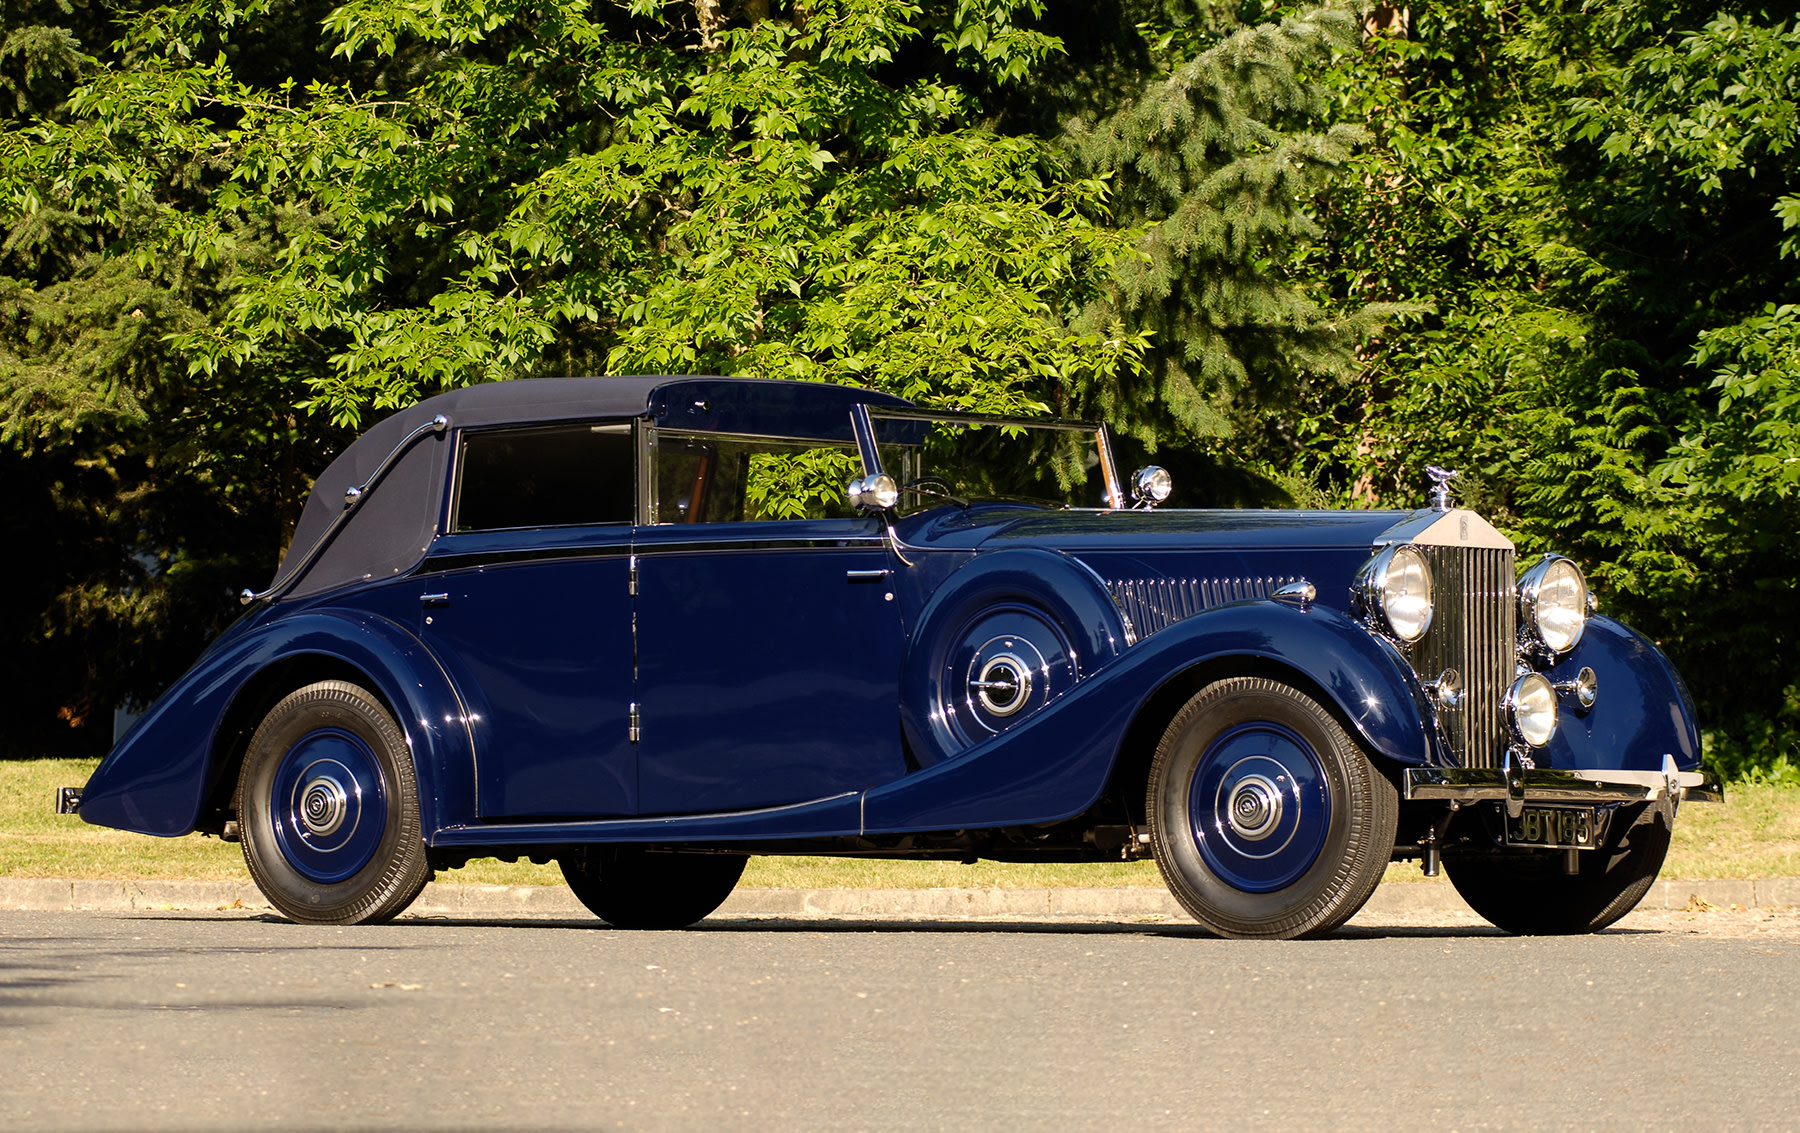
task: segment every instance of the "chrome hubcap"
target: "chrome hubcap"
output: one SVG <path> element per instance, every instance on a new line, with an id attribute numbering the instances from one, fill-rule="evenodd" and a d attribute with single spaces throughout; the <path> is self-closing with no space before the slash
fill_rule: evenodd
<path id="1" fill-rule="evenodd" d="M 980 669 L 976 680 L 970 683 L 983 707 L 995 716 L 1009 716 L 1019 711 L 1029 699 L 1032 688 L 1031 670 L 1025 661 L 1007 652 L 988 660 Z"/>
<path id="2" fill-rule="evenodd" d="M 312 881 L 331 884 L 353 876 L 368 863 L 379 848 L 387 823 L 387 800 L 380 763 L 367 743 L 349 730 L 327 726 L 303 736 L 289 749 L 275 772 L 270 795 L 274 831 L 284 858 L 297 872 Z"/>
<path id="3" fill-rule="evenodd" d="M 327 775 L 320 775 L 304 785 L 301 799 L 300 816 L 307 833 L 315 837 L 324 837 L 336 831 L 342 824 L 349 810 L 348 792 L 337 780 Z"/>
<path id="4" fill-rule="evenodd" d="M 1277 782 L 1262 774 L 1251 774 L 1242 779 L 1235 785 L 1227 810 L 1228 821 L 1233 831 L 1246 840 L 1259 841 L 1269 836 L 1280 822 L 1283 811 L 1283 799 L 1280 787 Z"/>

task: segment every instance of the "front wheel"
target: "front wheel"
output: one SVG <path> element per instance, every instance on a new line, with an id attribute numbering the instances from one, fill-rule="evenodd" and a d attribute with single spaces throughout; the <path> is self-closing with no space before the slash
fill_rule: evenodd
<path id="1" fill-rule="evenodd" d="M 254 881 L 276 909 L 293 920 L 313 924 L 359 924 L 390 920 L 416 898 L 431 876 L 422 836 L 413 765 L 403 733 L 379 700 L 356 684 L 334 680 L 310 684 L 286 696 L 267 714 L 249 742 L 235 799 L 245 861 Z"/>
<path id="2" fill-rule="evenodd" d="M 1328 933 L 1353 916 L 1373 893 L 1391 856 L 1398 817 L 1398 794 L 1331 714 L 1309 696 L 1281 682 L 1260 678 L 1235 678 L 1212 684 L 1193 697 L 1167 728 L 1151 765 L 1147 803 L 1154 855 L 1167 885 L 1186 910 L 1204 927 L 1226 937 L 1286 939 Z"/>
<path id="3" fill-rule="evenodd" d="M 1578 873 L 1571 875 L 1564 870 L 1564 853 L 1490 853 L 1444 856 L 1444 869 L 1456 890 L 1475 912 L 1504 931 L 1520 935 L 1567 935 L 1597 932 L 1628 914 L 1648 893 L 1669 850 L 1674 803 L 1667 799 L 1620 808 L 1612 817 L 1604 844 L 1599 849 L 1577 852 Z"/>
<path id="4" fill-rule="evenodd" d="M 748 861 L 742 854 L 655 852 L 629 846 L 586 849 L 559 859 L 560 868 L 574 895 L 594 914 L 614 927 L 630 929 L 678 929 L 699 921 L 718 908 L 732 893 Z"/>

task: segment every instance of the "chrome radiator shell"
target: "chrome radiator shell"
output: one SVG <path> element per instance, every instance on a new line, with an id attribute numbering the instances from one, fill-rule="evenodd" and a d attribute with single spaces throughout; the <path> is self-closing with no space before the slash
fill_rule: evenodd
<path id="1" fill-rule="evenodd" d="M 1510 547 L 1420 544 L 1414 545 L 1425 557 L 1433 574 L 1434 614 L 1426 634 L 1409 650 L 1409 659 L 1421 681 L 1435 682 L 1446 669 L 1456 671 L 1463 694 L 1454 706 L 1438 698 L 1438 721 L 1455 763 L 1466 768 L 1501 768 L 1510 739 L 1504 699 L 1514 677 L 1517 624 L 1514 553 Z"/>

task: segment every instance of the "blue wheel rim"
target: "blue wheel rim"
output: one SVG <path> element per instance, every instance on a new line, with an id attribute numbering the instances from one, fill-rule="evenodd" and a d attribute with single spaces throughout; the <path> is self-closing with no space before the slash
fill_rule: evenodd
<path id="1" fill-rule="evenodd" d="M 356 735 L 339 728 L 320 728 L 302 737 L 286 752 L 274 776 L 270 800 L 275 836 L 285 859 L 298 873 L 315 882 L 327 884 L 346 880 L 367 865 L 380 845 L 386 825 L 387 805 L 380 765 L 369 745 Z"/>
<path id="2" fill-rule="evenodd" d="M 1201 856 L 1213 873 L 1232 887 L 1250 893 L 1267 893 L 1290 886 L 1315 864 L 1325 843 L 1330 823 L 1330 798 L 1322 764 L 1310 744 L 1292 730 L 1266 720 L 1237 725 L 1215 738 L 1197 762 L 1190 786 L 1188 804 L 1191 832 Z"/>

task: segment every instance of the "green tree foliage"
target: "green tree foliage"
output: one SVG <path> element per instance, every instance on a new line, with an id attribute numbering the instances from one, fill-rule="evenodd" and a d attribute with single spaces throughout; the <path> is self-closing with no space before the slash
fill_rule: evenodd
<path id="1" fill-rule="evenodd" d="M 1341 175 L 1363 131 L 1353 123 L 1325 123 L 1328 92 L 1315 78 L 1320 64 L 1357 42 L 1359 25 L 1347 11 L 1324 9 L 1241 28 L 1214 41 L 1190 36 L 1196 54 L 1153 71 L 1142 88 L 1099 122 L 1073 121 L 1069 140 L 1090 167 L 1112 175 L 1120 219 L 1146 227 L 1138 259 L 1120 266 L 1115 292 L 1094 313 L 1151 332 L 1155 347 L 1147 375 L 1093 391 L 1092 408 L 1155 448 L 1159 432 L 1188 440 L 1229 435 L 1231 414 L 1263 413 L 1313 382 L 1354 373 L 1352 349 L 1378 320 L 1395 312 L 1372 306 L 1320 305 L 1317 287 L 1295 274 L 1293 261 L 1322 233 L 1309 206 L 1312 197 Z"/>
<path id="2" fill-rule="evenodd" d="M 6 6 L 0 56 L 0 173 L 9 206 L 0 263 L 0 479 L 11 587 L 0 617 L 0 688 L 9 723 L 0 750 L 40 751 L 109 740 L 113 705 L 145 701 L 186 665 L 228 614 L 223 598 L 231 584 L 268 574 L 286 524 L 299 514 L 317 448 L 331 443 L 332 428 L 295 412 L 296 391 L 280 377 L 248 383 L 233 373 L 194 377 L 167 338 L 205 321 L 221 300 L 220 278 L 232 264 L 158 266 L 120 252 L 140 224 L 135 216 L 107 221 L 32 192 L 43 132 L 70 128 L 70 95 L 104 69 L 116 29 L 96 7 L 49 3 Z M 232 255 L 235 263 L 265 251 L 247 240 Z"/>
<path id="3" fill-rule="evenodd" d="M 428 3 L 189 0 L 177 4 L 9 12 L 4 91 L 19 104 L 0 134 L 0 196 L 7 228 L 0 392 L 21 485 L 50 497 L 89 554 L 38 567 L 15 629 L 35 643 L 22 656 L 17 717 L 45 718 L 59 689 L 66 721 L 95 720 L 109 703 L 154 694 L 230 612 L 229 593 L 269 577 L 311 477 L 356 427 L 441 388 L 506 377 L 587 372 L 737 373 L 855 382 L 958 408 L 1038 413 L 1140 364 L 1142 337 L 1080 316 L 1131 248 L 1133 234 L 1108 223 L 1105 186 L 1044 139 L 1003 134 L 984 124 L 977 92 L 1002 89 L 1058 48 L 1012 0 L 929 6 L 905 0 L 840 0 L 773 11 L 767 3 Z M 29 677 L 50 638 L 91 663 Z"/>
<path id="4" fill-rule="evenodd" d="M 1528 550 L 1564 550 L 1582 561 L 1609 611 L 1655 636 L 1695 686 L 1715 760 L 1728 771 L 1800 755 L 1793 738 L 1800 716 L 1795 547 L 1793 367 L 1794 242 L 1800 31 L 1755 8 L 1552 0 L 1516 5 L 1471 1 L 1412 10 L 1385 9 L 1387 25 L 1327 74 L 1342 116 L 1367 122 L 1373 142 L 1318 202 L 1327 232 L 1306 272 L 1329 283 L 1341 302 L 1424 301 L 1434 313 L 1393 330 L 1366 353 L 1362 379 L 1346 390 L 1323 387 L 1263 431 L 1259 452 L 1269 462 L 1293 461 L 1337 500 L 1406 505 L 1423 501 L 1425 462 L 1460 466 L 1468 498 L 1498 516 Z"/>
<path id="5" fill-rule="evenodd" d="M 140 212 L 139 260 L 207 265 L 229 255 L 245 229 L 274 229 L 270 263 L 234 274 L 228 308 L 173 340 L 199 373 L 261 364 L 268 352 L 294 346 L 327 356 L 306 374 L 312 408 L 347 426 L 446 386 L 547 371 L 723 372 L 850 380 L 957 406 L 1020 410 L 1040 405 L 1055 386 L 1134 363 L 1134 340 L 1066 326 L 1126 242 L 1105 224 L 1102 183 L 1075 176 L 1046 144 L 980 129 L 959 86 L 938 76 L 888 82 L 897 55 L 929 47 L 951 77 L 962 66 L 1005 79 L 1056 46 L 1014 26 L 1010 3 L 935 13 L 893 0 L 846 0 L 740 26 L 699 26 L 687 3 L 625 7 L 342 4 L 323 23 L 341 74 L 264 86 L 237 74 L 228 47 L 270 14 L 270 0 L 239 10 L 201 1 L 138 15 L 128 31 L 146 61 L 95 77 L 72 95 L 73 122 L 47 131 L 20 197 L 39 192 L 98 217 Z M 190 177 L 190 195 L 163 192 L 170 179 Z"/>
<path id="6" fill-rule="evenodd" d="M 1800 329 L 1800 33 L 1783 13 L 1722 0 L 1473 0 L 1357 11 L 1194 0 L 840 0 L 783 7 L 772 0 L 348 0 L 125 0 L 112 9 L 68 0 L 0 0 L 0 400 L 0 489 L 30 502 L 7 513 L 8 534 L 42 549 L 5 612 L 12 714 L 29 744 L 120 699 L 154 693 L 228 611 L 229 590 L 268 577 L 312 476 L 355 428 L 437 389 L 493 378 L 585 372 L 716 372 L 855 382 L 952 407 L 1104 416 L 1204 487 L 1184 503 L 1279 495 L 1358 506 L 1421 504 L 1426 462 L 1462 468 L 1461 491 L 1531 550 L 1577 556 L 1611 612 L 1661 641 L 1694 685 L 1716 763 L 1728 771 L 1800 759 L 1796 503 Z M 757 505 L 775 514 L 830 504 L 837 468 L 809 459 L 763 470 Z"/>

